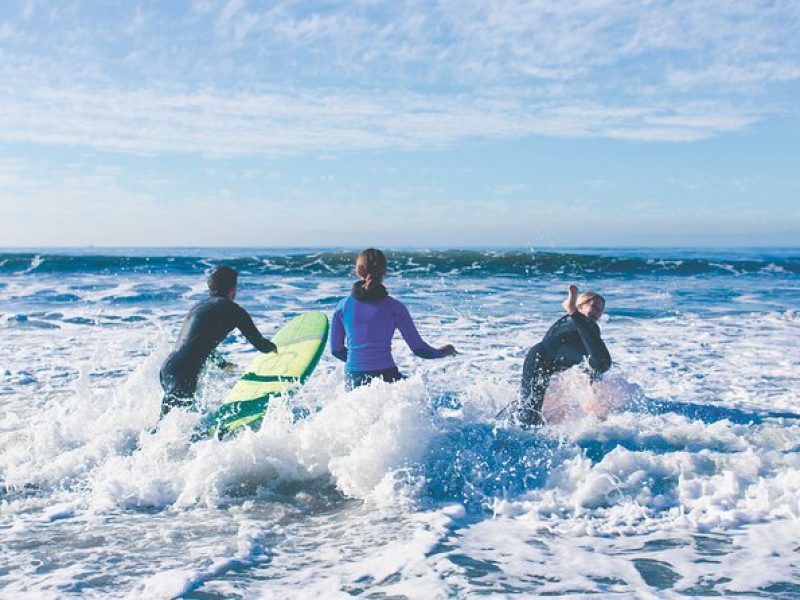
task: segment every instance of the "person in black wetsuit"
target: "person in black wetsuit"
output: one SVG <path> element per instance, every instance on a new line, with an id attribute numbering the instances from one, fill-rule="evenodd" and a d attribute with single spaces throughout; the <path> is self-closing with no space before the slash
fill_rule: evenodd
<path id="1" fill-rule="evenodd" d="M 520 397 L 516 412 L 516 420 L 525 428 L 542 424 L 542 405 L 551 376 L 555 373 L 583 363 L 587 358 L 592 382 L 597 380 L 611 367 L 611 357 L 602 339 L 597 321 L 603 313 L 605 306 L 603 297 L 593 292 L 585 292 L 579 295 L 576 287 L 570 284 L 568 297 L 563 304 L 567 314 L 554 323 L 541 341 L 530 349 L 524 361 Z"/>
<path id="2" fill-rule="evenodd" d="M 220 342 L 234 329 L 238 328 L 255 348 L 263 353 L 276 352 L 277 348 L 272 342 L 262 336 L 254 324 L 248 312 L 233 301 L 236 294 L 238 275 L 237 271 L 223 264 L 213 269 L 208 278 L 210 297 L 191 308 L 181 330 L 174 350 L 167 358 L 160 371 L 160 381 L 165 393 L 161 408 L 162 417 L 174 407 L 188 407 L 192 405 L 200 373 Z M 220 366 L 225 366 L 225 362 L 221 359 Z"/>

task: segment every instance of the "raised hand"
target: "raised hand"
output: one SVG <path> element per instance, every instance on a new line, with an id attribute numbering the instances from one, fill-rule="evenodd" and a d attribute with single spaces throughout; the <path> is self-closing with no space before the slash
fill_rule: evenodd
<path id="1" fill-rule="evenodd" d="M 568 287 L 568 297 L 561 303 L 564 309 L 568 315 L 572 315 L 577 310 L 576 303 L 577 298 L 578 294 L 578 289 L 575 285 L 571 284 Z"/>

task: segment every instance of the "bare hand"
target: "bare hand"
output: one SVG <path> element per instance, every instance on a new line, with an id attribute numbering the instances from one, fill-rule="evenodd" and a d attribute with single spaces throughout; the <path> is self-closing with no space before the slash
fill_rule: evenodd
<path id="1" fill-rule="evenodd" d="M 575 285 L 571 284 L 568 287 L 568 297 L 561 303 L 564 309 L 568 315 L 572 315 L 577 310 L 576 303 L 578 293 L 578 289 Z"/>
<path id="2" fill-rule="evenodd" d="M 234 363 L 230 362 L 227 362 L 224 367 L 223 371 L 227 374 L 231 374 L 235 373 L 238 367 L 239 366 Z"/>

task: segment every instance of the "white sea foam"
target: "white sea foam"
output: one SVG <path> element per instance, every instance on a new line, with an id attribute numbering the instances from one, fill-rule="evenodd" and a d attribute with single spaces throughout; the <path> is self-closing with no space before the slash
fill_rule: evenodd
<path id="1" fill-rule="evenodd" d="M 418 361 L 398 339 L 395 355 L 408 380 L 344 392 L 341 367 L 326 355 L 312 379 L 291 402 L 273 402 L 263 428 L 225 440 L 187 441 L 202 415 L 174 410 L 155 430 L 161 393 L 157 374 L 191 298 L 202 294 L 204 282 L 184 276 L 171 281 L 190 289 L 162 306 L 111 302 L 160 282 L 139 276 L 67 280 L 11 279 L 2 294 L 26 299 L 45 289 L 78 294 L 80 301 L 42 309 L 25 300 L 9 300 L 2 306 L 3 330 L 0 429 L 0 474 L 5 489 L 0 516 L 8 549 L 0 579 L 4 595 L 81 595 L 173 597 L 196 590 L 224 595 L 294 596 L 298 585 L 311 594 L 378 593 L 425 597 L 494 593 L 627 594 L 637 597 L 796 589 L 792 572 L 800 511 L 800 420 L 789 414 L 797 411 L 800 365 L 792 350 L 800 333 L 800 320 L 790 303 L 773 298 L 765 311 L 737 310 L 765 298 L 741 277 L 738 289 L 707 311 L 693 302 L 683 282 L 593 282 L 609 299 L 610 315 L 600 323 L 616 364 L 602 383 L 592 386 L 578 370 L 556 376 L 545 402 L 546 427 L 534 433 L 496 425 L 493 416 L 516 397 L 523 355 L 557 317 L 563 282 L 538 282 L 533 290 L 512 280 L 392 280 L 393 292 L 408 302 L 424 337 L 434 343 L 454 343 L 462 354 L 442 361 Z M 288 314 L 315 307 L 313 300 L 347 294 L 347 280 L 268 280 L 269 300 L 244 293 L 240 298 L 268 333 Z M 214 407 L 232 381 L 212 371 L 205 381 L 200 403 Z M 240 339 L 223 347 L 243 367 L 253 355 Z M 659 311 L 644 317 L 614 315 L 613 308 L 655 306 Z M 15 327 L 14 316 L 58 324 L 58 329 Z M 114 288 L 70 290 L 70 286 L 94 283 Z M 717 284 L 697 280 L 693 294 Z"/>

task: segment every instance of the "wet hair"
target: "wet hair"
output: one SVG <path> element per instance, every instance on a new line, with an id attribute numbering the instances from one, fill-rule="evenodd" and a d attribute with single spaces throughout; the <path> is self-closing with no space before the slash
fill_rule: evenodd
<path id="1" fill-rule="evenodd" d="M 213 268 L 207 279 L 208 288 L 213 296 L 224 296 L 228 295 L 230 291 L 236 287 L 238 276 L 238 272 L 234 269 L 225 265 L 220 265 Z"/>
<path id="2" fill-rule="evenodd" d="M 356 273 L 364 282 L 364 288 L 369 289 L 374 284 L 381 284 L 386 274 L 387 268 L 387 262 L 384 253 L 380 250 L 373 248 L 368 248 L 359 253 L 356 260 Z"/>
<path id="3" fill-rule="evenodd" d="M 592 291 L 584 291 L 577 296 L 576 306 L 580 306 L 596 298 L 600 300 L 605 307 L 605 301 L 604 297 L 597 293 Z"/>

